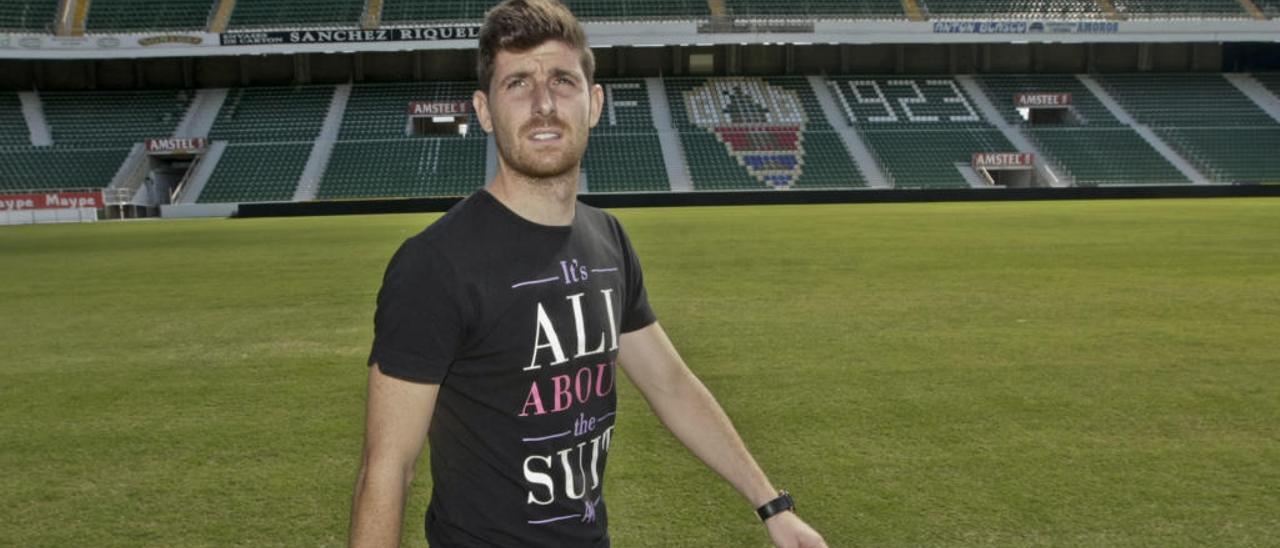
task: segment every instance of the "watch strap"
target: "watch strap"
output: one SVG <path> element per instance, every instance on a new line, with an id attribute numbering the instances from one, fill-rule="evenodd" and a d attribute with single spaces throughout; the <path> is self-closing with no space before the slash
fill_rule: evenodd
<path id="1" fill-rule="evenodd" d="M 759 507 L 756 511 L 761 521 L 765 521 L 771 517 L 785 511 L 792 510 L 794 513 L 795 507 L 794 501 L 788 491 L 782 490 L 777 498 L 770 501 Z"/>

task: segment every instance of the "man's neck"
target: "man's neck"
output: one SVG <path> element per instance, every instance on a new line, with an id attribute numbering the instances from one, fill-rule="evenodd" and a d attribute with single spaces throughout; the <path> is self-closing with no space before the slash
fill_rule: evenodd
<path id="1" fill-rule="evenodd" d="M 578 188 L 579 169 L 574 169 L 559 177 L 543 179 L 530 178 L 511 171 L 500 165 L 497 176 L 487 184 L 486 190 L 505 206 L 525 219 L 538 224 L 554 226 L 567 226 L 572 224 L 575 213 L 576 196 Z"/>

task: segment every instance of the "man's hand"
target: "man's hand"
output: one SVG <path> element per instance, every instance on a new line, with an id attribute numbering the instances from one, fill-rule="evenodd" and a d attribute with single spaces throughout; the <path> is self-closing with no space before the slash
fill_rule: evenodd
<path id="1" fill-rule="evenodd" d="M 802 520 L 793 511 L 786 511 L 771 517 L 765 522 L 774 545 L 778 548 L 827 548 L 827 544 L 819 534 Z"/>

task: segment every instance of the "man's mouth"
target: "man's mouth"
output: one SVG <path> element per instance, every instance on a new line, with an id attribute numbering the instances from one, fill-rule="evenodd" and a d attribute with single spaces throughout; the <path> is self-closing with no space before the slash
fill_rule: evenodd
<path id="1" fill-rule="evenodd" d="M 559 140 L 562 136 L 562 132 L 558 130 L 547 129 L 545 130 L 535 130 L 530 133 L 530 139 L 541 142 Z"/>

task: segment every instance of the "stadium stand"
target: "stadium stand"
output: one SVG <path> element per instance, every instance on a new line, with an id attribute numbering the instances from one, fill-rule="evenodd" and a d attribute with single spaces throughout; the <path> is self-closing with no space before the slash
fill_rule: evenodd
<path id="1" fill-rule="evenodd" d="M 484 184 L 487 141 L 485 134 L 475 119 L 468 120 L 466 135 L 424 136 L 409 136 L 408 105 L 414 101 L 469 101 L 475 86 L 470 82 L 419 82 L 415 83 L 361 84 L 353 86 L 343 119 L 337 142 L 317 192 L 317 199 L 372 197 L 445 196 L 467 195 Z"/>
<path id="2" fill-rule="evenodd" d="M 55 0 L 6 0 L 0 3 L 0 31 L 41 32 L 48 32 L 52 29 L 59 2 Z"/>
<path id="3" fill-rule="evenodd" d="M 577 16 L 585 20 L 604 19 L 685 19 L 709 15 L 707 2 L 703 0 L 564 0 Z M 432 21 L 472 21 L 482 19 L 486 10 L 495 4 L 484 0 L 447 0 L 427 2 L 415 0 L 387 0 L 383 3 L 382 20 L 390 24 Z"/>
<path id="4" fill-rule="evenodd" d="M 583 170 L 586 174 L 589 192 L 670 191 L 658 133 L 654 126 L 646 85 L 643 80 L 608 80 L 599 82 L 605 89 L 605 104 L 599 123 L 593 130 L 583 162 Z"/>
<path id="5" fill-rule="evenodd" d="M 1112 128 L 1038 128 L 1030 130 L 1028 134 L 1050 161 L 1080 186 L 1150 184 L 1188 184 L 1186 177 L 1155 151 L 1150 144 L 1130 128 L 1121 126 Z"/>
<path id="6" fill-rule="evenodd" d="M 55 146 L 32 146 L 21 104 L 16 93 L 0 93 L 0 190 L 42 190 L 103 188 L 109 184 L 135 143 L 149 137 L 169 136 L 190 101 L 190 93 L 181 91 L 143 92 L 65 92 L 41 94 L 44 111 L 55 140 Z"/>
<path id="7" fill-rule="evenodd" d="M 884 171 L 893 181 L 895 188 L 962 188 L 970 185 L 957 169 L 957 164 L 969 164 L 974 152 L 1001 151 L 1015 151 L 1014 147 L 999 130 L 992 128 L 965 127 L 956 129 L 895 129 L 867 131 L 863 134 Z"/>
<path id="8" fill-rule="evenodd" d="M 335 89 L 330 86 L 300 86 L 292 87 L 241 88 L 230 91 L 209 133 L 210 140 L 228 140 L 228 146 L 199 197 L 198 202 L 241 202 L 287 200 L 291 199 L 328 110 Z"/>
<path id="9" fill-rule="evenodd" d="M 774 0 L 728 0 L 725 5 L 730 15 L 746 17 L 763 17 L 855 19 L 890 18 L 904 18 L 905 14 L 900 0 L 807 0 L 787 2 L 781 2 Z"/>
<path id="10" fill-rule="evenodd" d="M 1276 156 L 1280 148 L 1280 126 L 1266 127 L 1196 128 L 1168 128 L 1161 132 L 1162 137 L 1216 181 L 1225 183 L 1252 182 L 1280 183 L 1280 157 Z"/>
<path id="11" fill-rule="evenodd" d="M 585 19 L 632 19 L 636 18 L 657 19 L 684 19 L 709 15 L 707 0 L 616 0 L 612 1 L 590 0 L 565 0 L 566 5 L 577 15 Z"/>
<path id="12" fill-rule="evenodd" d="M 209 138 L 232 141 L 236 143 L 253 142 L 279 142 L 313 140 L 319 131 L 332 98 L 334 89 L 330 86 L 287 87 L 237 88 L 229 92 L 210 132 Z"/>
<path id="13" fill-rule="evenodd" d="M 335 148 L 317 195 L 319 199 L 381 197 L 443 196 L 465 196 L 483 185 L 486 154 L 486 139 L 481 136 L 472 136 L 465 138 L 424 138 L 376 141 L 340 142 Z"/>
<path id="14" fill-rule="evenodd" d="M 211 11 L 217 3 L 211 0 L 166 0 L 162 2 L 147 0 L 93 0 L 90 4 L 86 23 L 88 32 L 128 32 L 174 30 L 201 30 L 206 27 Z"/>
<path id="15" fill-rule="evenodd" d="M 1097 2 L 1093 0 L 921 0 L 921 6 L 926 13 L 938 17 L 1059 18 L 1092 19 L 1102 18 L 1106 16 Z"/>
<path id="16" fill-rule="evenodd" d="M 1115 118 L 1080 81 L 1071 75 L 1001 75 L 977 77 L 988 97 L 1009 123 L 1018 125 L 1054 165 L 1074 179 L 1077 185 L 1152 184 L 1173 184 L 1188 183 L 1185 177 L 1138 134 Z M 1016 93 L 1070 93 L 1072 97 L 1071 111 L 1073 115 L 1058 123 L 1033 125 L 1023 118 L 1015 106 Z"/>
<path id="17" fill-rule="evenodd" d="M 31 144 L 28 128 L 22 112 L 22 106 L 18 95 L 13 92 L 0 92 L 0 146 L 23 146 Z"/>
<path id="18" fill-rule="evenodd" d="M 969 183 L 955 164 L 969 164 L 974 152 L 1015 152 L 1015 148 L 1000 131 L 983 120 L 972 105 L 972 101 L 953 79 L 932 77 L 860 77 L 840 76 L 828 80 L 849 120 L 867 142 L 878 163 L 897 188 L 939 187 L 967 187 Z"/>
<path id="19" fill-rule="evenodd" d="M 234 29 L 257 28 L 290 28 L 302 26 L 320 26 L 355 27 L 359 24 L 365 5 L 364 0 L 250 0 L 237 2 L 230 18 L 229 28 Z M 440 2 L 418 0 L 419 4 L 436 4 Z"/>
<path id="20" fill-rule="evenodd" d="M 1234 126 L 1270 125 L 1276 123 L 1221 75 L 1216 74 L 1111 74 L 1095 76 L 1114 97 L 1140 122 L 1157 127 Z"/>
<path id="21" fill-rule="evenodd" d="M 147 138 L 169 137 L 181 121 L 194 97 L 194 92 L 187 90 L 150 90 L 142 91 L 42 92 L 40 96 L 55 145 L 92 145 L 128 147 Z"/>
<path id="22" fill-rule="evenodd" d="M 1239 2 L 1235 0 L 1113 0 L 1117 13 L 1130 18 L 1167 18 L 1171 17 L 1186 18 L 1223 17 L 1225 18 L 1248 17 L 1247 13 Z"/>
<path id="23" fill-rule="evenodd" d="M 1258 81 L 1280 100 L 1280 72 L 1275 73 L 1254 73 L 1252 76 Z"/>
<path id="24" fill-rule="evenodd" d="M 865 186 L 862 176 L 823 114 L 807 81 L 800 77 L 775 77 L 771 78 L 752 78 L 666 79 L 665 83 L 673 121 L 679 133 L 695 190 L 743 190 L 769 188 L 848 188 Z"/>
<path id="25" fill-rule="evenodd" d="M 1224 183 L 1244 181 L 1280 181 L 1280 157 L 1273 152 L 1280 149 L 1280 125 L 1220 74 L 1123 74 L 1097 77 L 1110 94 L 1138 121 L 1152 127 L 1160 136 L 1213 181 Z"/>
<path id="26" fill-rule="evenodd" d="M 277 143 L 229 144 L 210 179 L 198 198 L 198 202 L 206 203 L 284 201 L 292 199 L 300 176 L 313 146 L 311 142 L 298 143 Z"/>
<path id="27" fill-rule="evenodd" d="M 387 24 L 398 24 L 431 21 L 471 21 L 481 19 L 491 3 L 477 0 L 448 0 L 428 2 L 424 2 L 417 0 L 384 0 L 382 11 L 382 23 Z"/>
<path id="28" fill-rule="evenodd" d="M 1280 0 L 1254 0 L 1255 5 L 1268 17 L 1273 19 L 1280 18 Z"/>
<path id="29" fill-rule="evenodd" d="M 12 191 L 21 190 L 45 190 L 102 188 L 108 185 L 129 153 L 129 148 L 88 148 L 13 146 L 0 146 L 0 190 Z"/>

